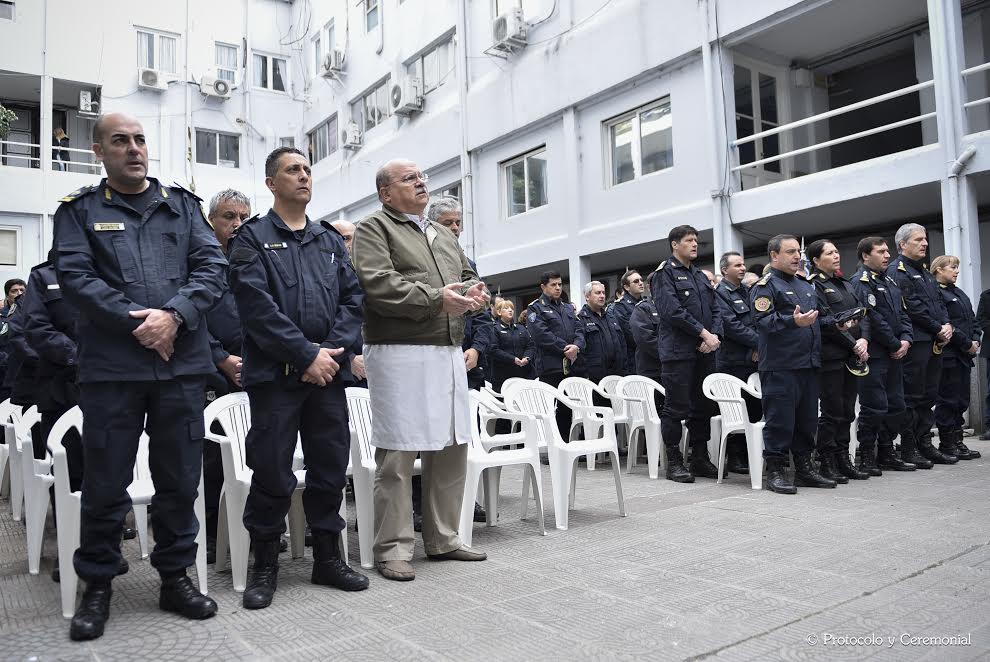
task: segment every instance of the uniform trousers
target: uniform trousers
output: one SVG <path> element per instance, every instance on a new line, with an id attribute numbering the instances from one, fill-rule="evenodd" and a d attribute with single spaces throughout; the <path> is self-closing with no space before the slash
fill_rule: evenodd
<path id="1" fill-rule="evenodd" d="M 313 534 L 339 534 L 347 525 L 339 512 L 345 486 L 350 444 L 345 386 L 336 380 L 323 388 L 291 378 L 248 387 L 252 424 L 245 443 L 246 463 L 254 472 L 243 516 L 244 525 L 254 540 L 267 541 L 278 539 L 285 530 L 285 521 L 297 483 L 292 467 L 297 440 L 301 441 L 306 467 L 306 484 L 302 498 L 306 518 Z"/>
<path id="2" fill-rule="evenodd" d="M 695 357 L 688 359 L 662 362 L 662 382 L 665 392 L 665 399 L 660 416 L 662 438 L 667 447 L 677 447 L 680 443 L 683 429 L 682 422 L 686 419 L 690 445 L 701 444 L 708 441 L 711 435 L 711 419 L 715 414 L 715 403 L 703 395 L 702 384 L 705 378 L 714 371 L 715 361 L 714 353 L 704 354 L 698 353 Z"/>
<path id="3" fill-rule="evenodd" d="M 423 511 L 422 536 L 426 553 L 430 555 L 442 554 L 460 548 L 462 544 L 458 532 L 465 480 L 467 444 L 451 444 L 440 450 L 431 451 L 376 449 L 376 472 L 374 486 L 375 535 L 374 556 L 376 561 L 412 560 L 415 536 L 412 520 L 411 481 L 416 457 L 421 455 L 422 473 L 422 503 Z"/>
<path id="4" fill-rule="evenodd" d="M 195 540 L 199 527 L 193 508 L 200 480 L 204 429 L 204 377 L 184 376 L 165 381 L 113 382 L 88 382 L 80 385 L 80 406 L 85 421 L 82 438 L 84 453 L 84 470 L 81 493 L 80 545 L 74 556 L 74 566 L 78 576 L 87 581 L 109 581 L 116 575 L 121 558 L 120 545 L 125 516 L 132 507 L 127 488 L 131 481 L 141 433 L 146 430 L 149 438 L 148 457 L 155 490 L 150 511 L 155 540 L 150 562 L 163 577 L 175 576 L 194 564 L 197 546 Z"/>
<path id="5" fill-rule="evenodd" d="M 921 341 L 912 345 L 904 359 L 904 394 L 907 413 L 907 417 L 901 432 L 916 444 L 923 443 L 923 440 L 930 440 L 934 419 L 932 408 L 936 404 L 942 367 L 942 356 L 934 354 L 930 341 Z"/>
<path id="6" fill-rule="evenodd" d="M 817 451 L 824 456 L 841 451 L 848 452 L 851 434 L 851 425 L 855 418 L 855 405 L 858 393 L 857 382 L 858 378 L 845 368 L 842 361 L 826 363 L 819 374 L 820 406 L 816 442 Z"/>
<path id="7" fill-rule="evenodd" d="M 857 436 L 861 448 L 872 448 L 875 444 L 884 447 L 891 447 L 893 438 L 903 428 L 907 413 L 905 407 L 903 369 L 903 360 L 896 360 L 883 356 L 871 357 L 868 363 L 871 372 L 857 380 L 860 409 L 857 425 Z"/>
<path id="8" fill-rule="evenodd" d="M 963 429 L 965 412 L 969 409 L 970 401 L 970 384 L 972 368 L 968 360 L 963 360 L 955 356 L 943 358 L 943 366 L 936 405 L 934 411 L 935 423 L 940 432 L 940 439 L 944 436 L 942 431 L 957 431 Z"/>
<path id="9" fill-rule="evenodd" d="M 819 391 L 819 385 L 816 373 L 818 369 L 806 368 L 805 369 L 760 371 L 765 424 L 764 431 L 764 458 L 786 458 L 789 451 L 797 456 L 810 453 L 814 447 Z"/>

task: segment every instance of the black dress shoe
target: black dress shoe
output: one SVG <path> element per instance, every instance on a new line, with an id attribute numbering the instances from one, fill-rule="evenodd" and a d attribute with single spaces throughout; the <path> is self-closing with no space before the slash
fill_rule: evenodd
<path id="1" fill-rule="evenodd" d="M 71 621 L 70 628 L 70 638 L 74 641 L 83 641 L 96 639 L 103 635 L 105 624 L 109 616 L 109 606 L 112 593 L 110 582 L 89 582 L 86 586 L 79 605 Z"/>
<path id="2" fill-rule="evenodd" d="M 849 479 L 854 480 L 867 480 L 870 475 L 868 472 L 862 471 L 856 468 L 852 463 L 847 450 L 839 450 L 834 457 L 834 465 L 839 473 Z"/>
<path id="3" fill-rule="evenodd" d="M 242 605 L 248 609 L 262 609 L 268 607 L 272 601 L 277 587 L 279 539 L 268 541 L 254 541 L 254 562 L 248 583 L 242 597 Z"/>
<path id="4" fill-rule="evenodd" d="M 198 620 L 206 619 L 215 615 L 218 609 L 217 604 L 214 600 L 202 594 L 193 584 L 190 578 L 184 574 L 175 577 L 163 578 L 160 592 L 159 607 L 164 611 L 177 613 L 189 619 Z"/>
<path id="5" fill-rule="evenodd" d="M 784 471 L 784 460 L 781 458 L 766 458 L 767 476 L 767 489 L 775 493 L 782 494 L 796 494 L 797 490 L 794 484 L 788 480 Z"/>
<path id="6" fill-rule="evenodd" d="M 838 484 L 846 484 L 850 481 L 847 477 L 840 473 L 836 465 L 836 461 L 835 454 L 831 452 L 827 452 L 824 454 L 820 455 L 820 463 L 818 472 L 821 476 Z"/>
<path id="7" fill-rule="evenodd" d="M 706 457 L 692 458 L 690 465 L 690 472 L 693 476 L 705 478 L 718 479 L 718 468 Z"/>
<path id="8" fill-rule="evenodd" d="M 414 511 L 413 514 L 413 526 L 415 532 L 422 532 L 422 523 L 423 521 L 422 514 Z"/>
<path id="9" fill-rule="evenodd" d="M 948 465 L 955 464 L 960 460 L 954 455 L 948 454 L 941 452 L 937 449 L 930 443 L 920 445 L 918 451 L 924 458 L 934 464 L 944 464 Z"/>
<path id="10" fill-rule="evenodd" d="M 487 522 L 487 514 L 485 508 L 476 502 L 474 505 L 473 521 L 482 523 Z"/>
<path id="11" fill-rule="evenodd" d="M 133 539 L 137 536 L 137 532 L 134 528 L 130 527 L 124 527 L 122 534 L 122 539 L 129 540 Z"/>
<path id="12" fill-rule="evenodd" d="M 821 475 L 814 465 L 811 458 L 810 454 L 802 454 L 794 457 L 795 470 L 794 481 L 794 486 L 820 488 L 835 488 L 838 483 Z"/>
<path id="13" fill-rule="evenodd" d="M 960 453 L 966 454 L 969 459 L 977 459 L 981 458 L 981 453 L 978 451 L 970 449 L 963 443 L 963 437 L 961 433 L 958 432 L 955 445 L 956 449 L 956 454 L 960 459 L 964 459 Z"/>
<path id="14" fill-rule="evenodd" d="M 314 561 L 311 582 L 317 585 L 330 585 L 345 591 L 359 591 L 367 589 L 369 585 L 369 579 L 361 573 L 356 571 L 344 562 L 340 547 L 340 537 L 335 534 L 314 535 L 313 555 Z"/>
<path id="15" fill-rule="evenodd" d="M 731 443 L 727 451 L 725 470 L 730 473 L 748 475 L 749 471 L 745 449 L 738 448 L 735 443 Z"/>
<path id="16" fill-rule="evenodd" d="M 862 472 L 867 474 L 872 477 L 879 477 L 883 475 L 881 468 L 877 465 L 876 447 L 865 447 L 861 445 L 859 451 L 859 458 L 858 469 Z"/>
<path id="17" fill-rule="evenodd" d="M 216 560 L 216 551 L 217 541 L 215 537 L 210 537 L 208 536 L 206 540 L 206 560 L 207 564 L 215 564 Z"/>
<path id="18" fill-rule="evenodd" d="M 665 475 L 668 480 L 681 483 L 694 483 L 694 475 L 683 465 L 683 457 L 678 446 L 666 446 L 665 450 L 666 452 L 667 462 Z"/>

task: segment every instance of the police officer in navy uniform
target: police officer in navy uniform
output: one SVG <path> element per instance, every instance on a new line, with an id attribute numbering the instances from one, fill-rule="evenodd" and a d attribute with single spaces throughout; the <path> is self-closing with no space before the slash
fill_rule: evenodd
<path id="1" fill-rule="evenodd" d="M 627 353 L 627 357 L 623 371 L 615 374 L 636 374 L 636 345 L 630 323 L 631 317 L 636 306 L 643 298 L 645 291 L 644 280 L 637 270 L 627 270 L 620 280 L 623 290 L 620 298 L 609 305 L 607 309 L 614 317 L 622 329 Z"/>
<path id="2" fill-rule="evenodd" d="M 496 303 L 495 312 L 498 318 L 493 328 L 494 338 L 489 354 L 490 362 L 493 367 L 493 377 L 492 388 L 499 393 L 504 382 L 507 378 L 521 378 L 528 379 L 535 376 L 536 346 L 526 326 L 516 323 L 513 303 L 507 299 Z"/>
<path id="3" fill-rule="evenodd" d="M 800 244 L 795 236 L 782 234 L 771 238 L 767 245 L 772 268 L 753 288 L 751 295 L 754 319 L 759 335 L 759 365 L 765 423 L 764 432 L 764 458 L 766 462 L 768 490 L 783 494 L 795 494 L 796 486 L 835 488 L 837 483 L 822 476 L 812 462 L 819 390 L 817 370 L 821 367 L 821 335 L 816 293 L 813 285 L 795 274 L 802 268 Z M 784 472 L 788 451 L 793 455 L 795 469 L 794 482 L 789 481 Z"/>
<path id="4" fill-rule="evenodd" d="M 857 434 L 860 458 L 858 468 L 872 476 L 881 476 L 884 469 L 894 471 L 914 471 L 918 466 L 903 461 L 894 450 L 893 439 L 903 426 L 907 415 L 904 398 L 903 361 L 913 340 L 913 328 L 904 306 L 900 290 L 895 281 L 885 273 L 891 259 L 889 249 L 884 238 L 874 236 L 864 238 L 858 243 L 857 252 L 862 267 L 851 279 L 857 298 L 868 310 L 867 316 L 860 322 L 861 336 L 867 340 L 869 373 L 857 380 L 860 411 L 857 420 Z"/>
<path id="5" fill-rule="evenodd" d="M 636 305 L 630 318 L 629 324 L 635 348 L 635 355 L 634 374 L 647 377 L 659 383 L 661 379 L 661 365 L 658 352 L 659 346 L 659 314 L 651 297 L 645 294 Z"/>
<path id="6" fill-rule="evenodd" d="M 26 283 L 17 277 L 6 281 L 4 285 L 4 295 L 3 306 L 0 310 L 0 401 L 8 399 L 11 394 L 11 389 L 4 385 L 12 351 L 10 344 L 10 320 L 19 307 L 15 302 L 25 291 Z"/>
<path id="7" fill-rule="evenodd" d="M 895 240 L 899 254 L 888 266 L 887 275 L 894 279 L 900 289 L 912 324 L 914 340 L 904 360 L 904 387 L 907 412 L 906 420 L 901 432 L 901 455 L 904 462 L 914 463 L 920 468 L 928 468 L 927 464 L 955 464 L 959 459 L 954 455 L 941 452 L 932 445 L 933 409 L 937 397 L 942 367 L 941 348 L 950 341 L 953 331 L 937 282 L 928 270 L 926 260 L 928 245 L 925 227 L 915 223 L 906 223 L 896 231 Z"/>
<path id="8" fill-rule="evenodd" d="M 538 363 L 540 380 L 555 387 L 566 377 L 572 374 L 573 366 L 584 346 L 584 326 L 578 323 L 574 308 L 567 302 L 562 300 L 562 281 L 560 273 L 555 271 L 546 271 L 541 274 L 540 284 L 542 295 L 528 305 L 527 327 L 539 351 Z M 556 410 L 556 421 L 562 440 L 568 440 L 571 424 L 571 409 L 559 405 Z"/>
<path id="9" fill-rule="evenodd" d="M 623 330 L 614 313 L 607 313 L 605 307 L 605 287 L 601 282 L 592 281 L 584 286 L 586 303 L 578 313 L 578 322 L 583 325 L 585 344 L 585 348 L 579 357 L 576 371 L 597 385 L 606 375 L 622 375 L 625 371 L 627 356 Z M 609 402 L 600 400 L 595 405 L 610 406 Z"/>
<path id="10" fill-rule="evenodd" d="M 667 236 L 673 255 L 659 265 L 651 281 L 652 295 L 659 314 L 659 354 L 662 364 L 662 379 L 666 395 L 661 416 L 661 431 L 666 451 L 666 477 L 676 482 L 694 483 L 694 477 L 717 478 L 717 470 L 708 457 L 707 444 L 710 437 L 711 418 L 715 413 L 714 403 L 703 395 L 702 381 L 715 370 L 715 352 L 721 344 L 722 324 L 715 293 L 708 278 L 694 263 L 697 257 L 698 233 L 693 227 L 684 225 L 673 228 Z M 690 470 L 686 467 L 679 448 L 682 432 L 682 421 L 686 419 L 691 447 Z"/>
<path id="11" fill-rule="evenodd" d="M 716 368 L 718 372 L 729 374 L 747 382 L 751 374 L 757 371 L 759 335 L 754 324 L 750 304 L 749 288 L 742 284 L 742 279 L 746 272 L 746 266 L 742 256 L 738 252 L 729 251 L 720 256 L 719 267 L 722 279 L 716 288 L 716 300 L 721 312 L 723 332 L 721 345 L 716 354 Z M 748 454 L 745 435 L 741 433 L 732 433 L 727 440 L 727 471 L 740 474 L 748 474 Z M 760 400 L 744 392 L 743 395 L 750 421 L 757 422 L 763 417 Z"/>
<path id="12" fill-rule="evenodd" d="M 246 463 L 254 471 L 243 518 L 254 548 L 254 565 L 243 599 L 244 608 L 261 609 L 271 605 L 277 582 L 280 538 L 297 480 L 293 473 L 293 457 L 297 439 L 301 440 L 307 472 L 303 503 L 313 539 L 312 583 L 353 591 L 367 589 L 368 579 L 345 564 L 340 535 L 346 524 L 339 513 L 349 455 L 348 418 L 344 384 L 336 378 L 340 365 L 350 359 L 345 353 L 359 337 L 364 297 L 341 236 L 327 223 L 315 224 L 305 214 L 312 194 L 310 166 L 305 156 L 295 148 L 279 147 L 266 158 L 266 185 L 275 197 L 274 207 L 265 215 L 246 220 L 230 243 L 230 285 L 235 297 L 244 332 L 242 382 L 250 400 L 252 426 L 245 441 Z"/>
<path id="13" fill-rule="evenodd" d="M 120 566 L 119 546 L 124 520 L 131 504 L 127 493 L 142 431 L 148 432 L 150 469 L 157 489 L 150 509 L 156 544 L 150 560 L 162 578 L 159 607 L 196 620 L 214 616 L 218 605 L 197 590 L 185 573 L 195 561 L 198 523 L 193 510 L 201 472 L 205 376 L 213 371 L 204 316 L 221 296 L 225 259 L 194 195 L 178 187 L 168 187 L 147 176 L 147 150 L 143 128 L 136 119 L 122 114 L 100 116 L 93 126 L 93 149 L 108 174 L 106 180 L 64 197 L 54 219 L 55 267 L 65 300 L 78 309 L 80 405 L 85 421 L 83 432 L 84 470 L 81 499 L 80 544 L 74 556 L 75 571 L 87 584 L 69 631 L 75 641 L 101 637 L 108 615 L 112 580 Z"/>
<path id="14" fill-rule="evenodd" d="M 966 293 L 956 286 L 960 261 L 956 256 L 943 255 L 932 261 L 931 272 L 936 279 L 953 328 L 952 338 L 944 347 L 942 355 L 943 367 L 935 410 L 935 420 L 939 435 L 939 450 L 965 460 L 978 459 L 981 454 L 968 448 L 963 442 L 964 414 L 968 411 L 970 402 L 970 380 L 974 359 L 980 352 L 979 334 L 971 301 Z"/>
<path id="15" fill-rule="evenodd" d="M 870 473 L 861 471 L 851 463 L 849 451 L 851 425 L 856 417 L 855 407 L 858 391 L 857 381 L 868 366 L 868 341 L 862 338 L 858 322 L 843 332 L 831 324 L 822 326 L 822 369 L 819 374 L 820 412 L 816 441 L 821 474 L 839 484 L 845 484 L 851 480 L 867 480 Z M 807 254 L 813 265 L 807 279 L 815 286 L 819 310 L 832 315 L 862 307 L 852 285 L 840 273 L 840 254 L 835 244 L 826 239 L 819 239 L 808 245 Z"/>

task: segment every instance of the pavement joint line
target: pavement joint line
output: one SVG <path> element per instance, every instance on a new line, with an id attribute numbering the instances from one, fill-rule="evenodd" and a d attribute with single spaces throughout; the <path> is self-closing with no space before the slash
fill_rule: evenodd
<path id="1" fill-rule="evenodd" d="M 713 657 L 721 652 L 752 640 L 757 639 L 827 612 L 857 600 L 877 593 L 919 576 L 946 563 L 985 547 L 990 546 L 990 541 L 985 543 L 973 545 L 957 553 L 934 562 L 916 571 L 892 581 L 878 588 L 864 592 L 858 595 L 824 607 L 818 610 L 777 626 L 749 636 L 743 639 L 697 655 L 685 658 L 685 662 L 695 662 Z"/>

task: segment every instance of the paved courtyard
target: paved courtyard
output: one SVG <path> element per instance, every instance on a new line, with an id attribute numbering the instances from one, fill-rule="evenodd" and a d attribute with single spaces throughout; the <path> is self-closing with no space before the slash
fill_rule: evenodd
<path id="1" fill-rule="evenodd" d="M 533 520 L 518 520 L 521 471 L 504 471 L 500 523 L 495 529 L 476 525 L 473 543 L 491 554 L 486 563 L 430 562 L 418 544 L 415 582 L 391 583 L 372 572 L 369 591 L 349 594 L 309 584 L 310 558 L 292 561 L 284 554 L 275 604 L 265 611 L 244 611 L 226 573 L 209 573 L 210 593 L 221 606 L 217 618 L 193 623 L 157 610 L 157 577 L 147 561 L 140 561 L 137 540 L 124 542 L 132 571 L 117 580 L 106 636 L 96 642 L 77 644 L 67 638 L 68 623 L 60 615 L 58 587 L 47 577 L 55 554 L 54 531 L 47 531 L 41 576 L 28 576 L 22 524 L 12 522 L 8 501 L 0 500 L 0 660 L 425 660 L 841 660 L 974 660 L 990 658 L 990 442 L 966 441 L 985 458 L 935 470 L 885 476 L 828 490 L 803 489 L 796 497 L 749 490 L 747 477 L 733 477 L 721 487 L 706 479 L 689 486 L 649 480 L 643 468 L 623 477 L 628 518 L 617 516 L 611 472 L 579 470 L 577 504 L 568 531 L 554 530 L 549 497 L 549 472 L 544 468 L 548 535 L 540 538 Z M 350 540 L 352 561 L 358 554 L 352 518 Z M 957 637 L 938 643 L 921 637 Z"/>

